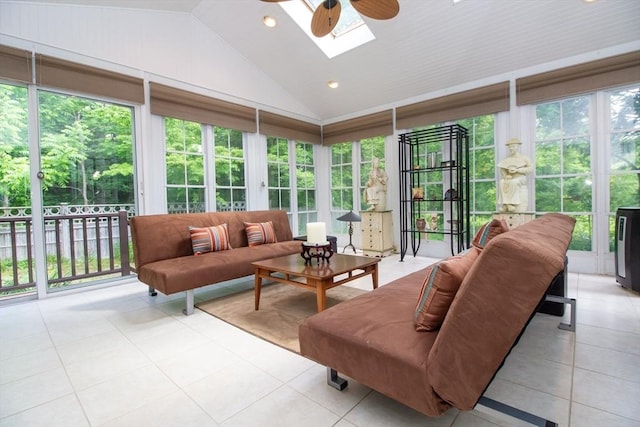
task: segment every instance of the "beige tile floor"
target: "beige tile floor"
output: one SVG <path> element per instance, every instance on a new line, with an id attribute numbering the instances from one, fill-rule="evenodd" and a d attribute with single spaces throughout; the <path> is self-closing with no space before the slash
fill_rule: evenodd
<path id="1" fill-rule="evenodd" d="M 243 332 L 198 310 L 191 317 L 182 315 L 183 295 L 148 297 L 145 286 L 136 282 L 117 286 L 0 307 L 0 427 L 59 426 L 306 426 L 518 426 L 521 422 L 480 406 L 468 413 L 452 410 L 437 418 L 428 418 L 353 381 L 343 393 L 326 386 L 324 367 Z M 640 294 L 619 287 L 612 277 L 569 274 L 569 296 L 578 298 L 576 334 L 556 328 L 561 318 L 538 313 L 487 391 L 487 395 L 558 422 L 562 426 L 640 426 Z M 408 257 L 401 263 L 396 255 L 381 260 L 380 284 L 430 264 L 433 259 Z M 252 287 L 251 279 L 228 286 L 214 286 L 197 291 L 195 300 L 204 300 L 241 288 Z M 356 287 L 371 288 L 369 277 L 354 283 Z"/>

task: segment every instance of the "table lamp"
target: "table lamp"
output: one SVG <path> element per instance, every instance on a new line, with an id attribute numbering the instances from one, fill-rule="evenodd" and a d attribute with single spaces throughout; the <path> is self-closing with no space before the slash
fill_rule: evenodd
<path id="1" fill-rule="evenodd" d="M 361 222 L 361 217 L 352 211 L 336 219 L 339 221 L 349 222 L 349 227 L 348 231 L 349 237 L 349 244 L 344 247 L 343 252 L 344 253 L 347 247 L 351 247 L 356 254 L 356 249 L 352 242 L 353 228 L 352 222 Z"/>

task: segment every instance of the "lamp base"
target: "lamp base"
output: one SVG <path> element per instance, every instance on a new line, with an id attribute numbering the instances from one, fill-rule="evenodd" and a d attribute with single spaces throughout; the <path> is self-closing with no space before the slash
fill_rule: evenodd
<path id="1" fill-rule="evenodd" d="M 355 255 L 356 252 L 357 254 L 356 249 L 352 242 L 353 228 L 352 222 L 350 222 L 349 225 L 348 233 L 349 235 L 349 244 L 346 245 L 343 249 L 343 254 L 347 248 L 350 247 L 353 249 Z"/>

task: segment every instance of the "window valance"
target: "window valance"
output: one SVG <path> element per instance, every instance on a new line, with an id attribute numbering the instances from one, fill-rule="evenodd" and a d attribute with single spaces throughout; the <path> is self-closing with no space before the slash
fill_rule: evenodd
<path id="1" fill-rule="evenodd" d="M 640 82 L 640 51 L 619 55 L 538 74 L 516 79 L 517 105 L 524 105 L 542 102 L 595 91 L 622 85 Z"/>
<path id="2" fill-rule="evenodd" d="M 265 111 L 259 111 L 260 134 L 265 135 L 318 144 L 322 143 L 321 127 L 319 124 L 315 124 Z"/>
<path id="3" fill-rule="evenodd" d="M 329 145 L 337 143 L 349 142 L 377 136 L 387 136 L 393 134 L 393 110 L 383 111 L 346 120 L 325 125 L 322 128 L 322 141 L 324 145 Z"/>
<path id="4" fill-rule="evenodd" d="M 69 61 L 40 54 L 36 54 L 36 83 L 40 85 L 74 91 L 142 104 L 145 102 L 143 79 Z"/>
<path id="5" fill-rule="evenodd" d="M 0 78 L 11 80 L 23 83 L 31 83 L 32 79 L 32 53 L 28 51 L 0 45 Z"/>
<path id="6" fill-rule="evenodd" d="M 438 123 L 506 111 L 510 109 L 509 81 L 503 82 L 473 89 L 396 108 L 396 129 L 406 129 Z"/>
<path id="7" fill-rule="evenodd" d="M 150 81 L 150 109 L 153 114 L 207 124 L 249 132 L 255 133 L 257 129 L 255 108 L 249 107 L 167 86 Z"/>

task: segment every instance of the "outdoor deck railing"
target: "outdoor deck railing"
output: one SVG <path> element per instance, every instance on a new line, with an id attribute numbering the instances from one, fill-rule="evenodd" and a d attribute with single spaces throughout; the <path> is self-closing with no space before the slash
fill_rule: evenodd
<path id="1" fill-rule="evenodd" d="M 85 282 L 92 279 L 125 276 L 131 275 L 135 270 L 131 264 L 130 257 L 128 214 L 127 210 L 122 209 L 117 212 L 71 213 L 44 216 L 47 275 L 48 284 L 51 289 Z M 35 288 L 35 253 L 32 216 L 21 215 L 19 216 L 0 216 L 0 297 L 29 291 Z"/>

